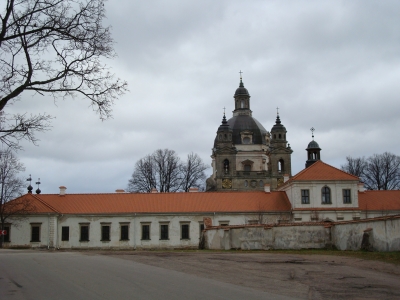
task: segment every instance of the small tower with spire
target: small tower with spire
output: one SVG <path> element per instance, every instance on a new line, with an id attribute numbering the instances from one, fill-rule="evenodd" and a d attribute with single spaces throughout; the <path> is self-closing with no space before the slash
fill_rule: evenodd
<path id="1" fill-rule="evenodd" d="M 242 115 L 247 115 L 251 116 L 252 115 L 252 111 L 250 109 L 250 96 L 248 91 L 244 86 L 242 78 L 242 71 L 240 71 L 240 82 L 239 86 L 236 90 L 234 96 L 235 105 L 235 109 L 233 112 L 233 116 Z"/>
<path id="2" fill-rule="evenodd" d="M 291 176 L 291 155 L 293 151 L 288 143 L 286 137 L 287 131 L 284 125 L 282 124 L 279 113 L 279 108 L 277 108 L 276 124 L 272 127 L 271 132 L 270 150 L 271 166 L 270 166 L 273 179 L 271 182 L 272 188 L 276 188 L 278 186 L 283 183 L 284 174 L 285 175 Z"/>
<path id="3" fill-rule="evenodd" d="M 312 140 L 308 145 L 307 150 L 306 148 L 307 154 L 307 160 L 305 166 L 307 168 L 317 161 L 321 159 L 320 154 L 321 149 L 318 144 L 314 139 L 314 133 L 315 129 L 313 127 L 309 130 L 312 132 Z"/>

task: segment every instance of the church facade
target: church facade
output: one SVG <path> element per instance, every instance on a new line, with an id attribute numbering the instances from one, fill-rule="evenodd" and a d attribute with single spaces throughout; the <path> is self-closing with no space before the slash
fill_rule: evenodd
<path id="1" fill-rule="evenodd" d="M 279 114 L 277 115 L 276 122 L 273 126 L 270 132 L 265 129 L 261 123 L 252 116 L 252 111 L 250 107 L 250 95 L 244 85 L 241 77 L 240 83 L 234 94 L 234 109 L 232 118 L 226 119 L 225 112 L 223 117 L 222 122 L 217 131 L 211 156 L 213 172 L 211 176 L 207 181 L 207 191 L 245 191 L 264 190 L 265 185 L 269 185 L 272 191 L 283 184 L 285 176 L 291 178 L 291 155 L 292 151 L 286 137 L 287 131 L 281 122 Z"/>

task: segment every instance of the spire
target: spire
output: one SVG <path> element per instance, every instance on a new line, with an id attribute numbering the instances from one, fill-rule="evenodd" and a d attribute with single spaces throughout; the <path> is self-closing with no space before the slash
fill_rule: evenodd
<path id="1" fill-rule="evenodd" d="M 31 174 L 29 175 L 30 177 L 26 180 L 30 182 L 30 183 L 27 189 L 29 194 L 31 194 L 33 189 L 33 187 L 31 185 L 32 177 L 31 179 Z"/>
<path id="2" fill-rule="evenodd" d="M 242 73 L 243 73 L 240 69 L 239 74 L 240 72 L 240 83 L 239 87 L 244 87 L 242 80 Z"/>

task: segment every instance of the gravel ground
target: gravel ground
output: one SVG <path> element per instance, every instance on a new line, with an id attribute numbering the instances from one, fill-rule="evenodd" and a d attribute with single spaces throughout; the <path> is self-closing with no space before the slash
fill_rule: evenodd
<path id="1" fill-rule="evenodd" d="M 400 299 L 400 269 L 395 265 L 374 261 L 326 255 L 298 255 L 271 253 L 209 252 L 205 251 L 193 252 L 185 252 L 173 251 L 169 252 L 151 251 L 87 251 L 85 255 L 109 255 L 121 259 L 129 260 L 145 264 L 195 275 L 233 284 L 244 286 L 274 293 L 281 295 L 295 297 L 303 299 Z"/>

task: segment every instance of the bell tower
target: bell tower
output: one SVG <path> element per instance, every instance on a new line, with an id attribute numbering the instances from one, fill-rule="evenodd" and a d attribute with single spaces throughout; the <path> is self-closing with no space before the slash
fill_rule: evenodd
<path id="1" fill-rule="evenodd" d="M 284 174 L 291 177 L 291 155 L 293 151 L 287 141 L 286 137 L 287 131 L 285 127 L 281 122 L 278 109 L 277 107 L 277 113 L 276 122 L 271 131 L 270 153 L 271 171 L 271 188 L 275 189 L 283 183 Z"/>

